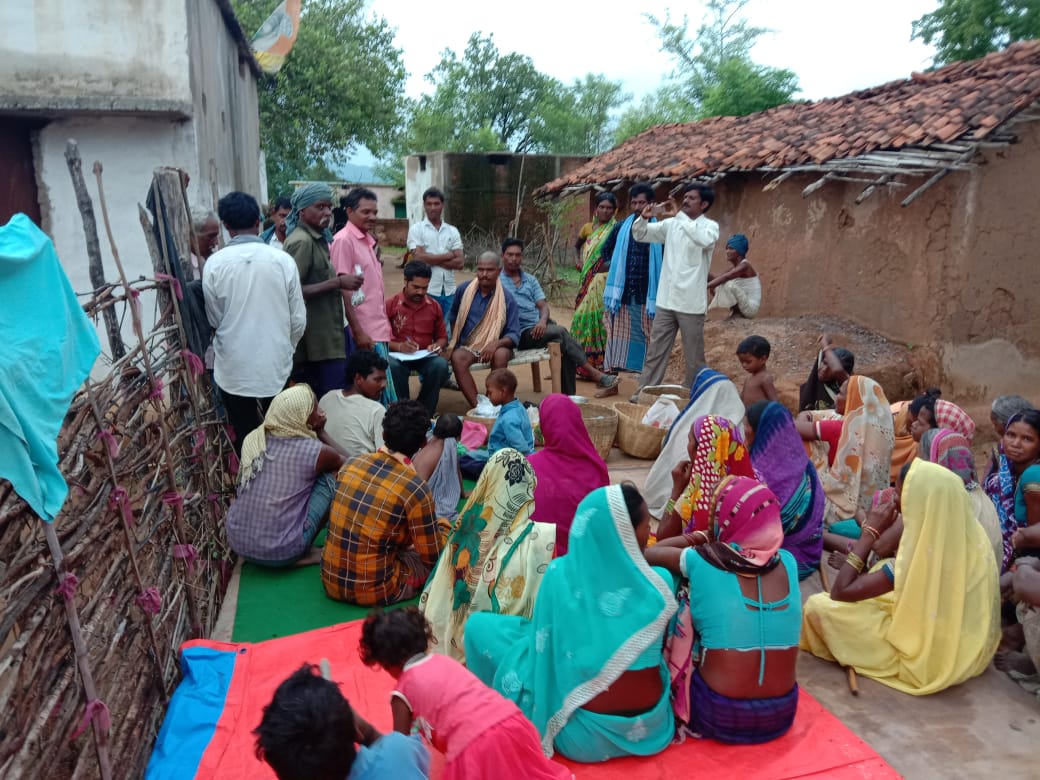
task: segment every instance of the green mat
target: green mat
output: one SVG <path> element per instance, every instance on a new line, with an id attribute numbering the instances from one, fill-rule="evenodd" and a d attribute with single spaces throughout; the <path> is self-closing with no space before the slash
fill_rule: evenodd
<path id="1" fill-rule="evenodd" d="M 281 570 L 269 569 L 244 562 L 241 572 L 232 638 L 236 642 L 256 642 L 365 618 L 372 608 L 335 601 L 327 597 L 322 586 L 319 565 Z M 417 605 L 417 598 L 387 608 Z M 475 483 L 464 479 L 465 490 L 472 490 Z M 324 531 L 315 542 L 320 546 L 326 540 Z"/>
<path id="2" fill-rule="evenodd" d="M 369 614 L 371 608 L 336 601 L 327 597 L 322 586 L 319 564 L 291 569 L 275 570 L 244 563 L 241 572 L 232 640 L 236 642 L 256 642 L 364 618 Z M 418 604 L 417 597 L 391 608 Z"/>

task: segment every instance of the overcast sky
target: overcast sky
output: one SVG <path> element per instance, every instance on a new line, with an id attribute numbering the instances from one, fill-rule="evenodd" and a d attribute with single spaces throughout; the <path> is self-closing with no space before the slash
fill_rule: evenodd
<path id="1" fill-rule="evenodd" d="M 471 32 L 492 33 L 500 52 L 516 51 L 531 57 L 538 69 L 566 82 L 596 71 L 623 83 L 637 98 L 654 89 L 671 68 L 670 60 L 661 52 L 653 28 L 642 16 L 646 11 L 661 17 L 671 6 L 674 19 L 687 13 L 694 33 L 703 14 L 704 2 L 640 3 L 605 0 L 583 3 L 572 0 L 522 0 L 513 4 L 483 0 L 445 0 L 440 3 L 411 0 L 372 0 L 370 8 L 397 28 L 396 38 L 409 73 L 408 94 L 415 97 L 430 89 L 424 77 L 438 62 L 445 47 L 462 53 Z M 938 6 L 938 0 L 750 0 L 744 13 L 752 24 L 772 29 L 751 52 L 759 63 L 790 68 L 798 74 L 802 89 L 800 97 L 815 99 L 839 95 L 906 76 L 930 64 L 931 50 L 918 41 L 910 42 L 911 22 Z"/>
<path id="2" fill-rule="evenodd" d="M 539 70 L 569 83 L 589 72 L 602 73 L 612 80 L 620 80 L 636 99 L 656 88 L 673 65 L 661 51 L 653 28 L 642 15 L 649 12 L 661 17 L 672 7 L 674 19 L 689 15 L 691 34 L 696 31 L 704 11 L 704 2 L 640 3 L 611 0 L 583 3 L 572 0 L 521 0 L 512 4 L 485 0 L 444 0 L 440 3 L 415 0 L 371 0 L 371 11 L 384 17 L 396 30 L 396 41 L 410 75 L 407 84 L 408 96 L 417 97 L 432 88 L 424 76 L 437 65 L 444 48 L 462 53 L 472 32 L 492 33 L 500 53 L 515 51 L 530 56 Z M 910 38 L 912 21 L 936 8 L 939 0 L 750 0 L 743 14 L 753 25 L 771 28 L 751 52 L 756 63 L 789 68 L 798 75 L 801 90 L 796 97 L 810 99 L 831 97 L 905 77 L 930 65 L 932 49 Z"/>

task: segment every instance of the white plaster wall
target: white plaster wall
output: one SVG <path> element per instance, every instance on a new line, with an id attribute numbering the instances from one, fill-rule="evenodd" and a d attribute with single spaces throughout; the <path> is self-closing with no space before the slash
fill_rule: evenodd
<path id="1" fill-rule="evenodd" d="M 427 159 L 424 170 L 420 165 L 420 155 L 411 155 L 405 158 L 406 175 L 405 184 L 405 193 L 407 216 L 410 223 L 420 222 L 425 216 L 422 201 L 422 193 L 431 186 L 442 186 L 442 182 L 435 182 L 433 177 L 434 167 L 434 158 L 440 160 L 441 154 L 421 155 Z M 449 222 L 446 208 L 444 219 Z"/>
<path id="2" fill-rule="evenodd" d="M 105 194 L 112 229 L 121 260 L 129 279 L 153 275 L 152 264 L 138 216 L 138 204 L 144 205 L 155 168 L 162 165 L 182 167 L 190 174 L 189 198 L 196 203 L 200 179 L 190 122 L 156 119 L 98 117 L 54 121 L 41 129 L 36 140 L 35 150 L 43 228 L 51 237 L 74 290 L 78 293 L 91 291 L 83 226 L 64 155 L 67 139 L 77 140 L 82 159 L 85 179 L 94 204 L 106 280 L 115 282 L 118 276 L 102 219 L 93 164 L 97 159 L 102 163 Z M 132 331 L 128 322 L 124 327 L 124 338 L 131 339 Z M 147 326 L 154 321 L 152 311 L 144 311 Z M 107 353 L 107 338 L 101 333 L 102 346 Z"/>
<path id="3" fill-rule="evenodd" d="M 182 0 L 5 0 L 0 3 L 0 104 L 7 107 L 75 109 L 80 108 L 182 112 L 190 110 L 191 98 L 188 64 L 188 35 L 185 23 L 186 3 Z"/>

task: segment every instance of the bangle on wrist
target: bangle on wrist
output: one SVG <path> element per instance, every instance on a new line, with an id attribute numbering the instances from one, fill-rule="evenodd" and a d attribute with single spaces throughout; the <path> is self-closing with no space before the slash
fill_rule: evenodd
<path id="1" fill-rule="evenodd" d="M 880 532 L 876 529 L 868 525 L 861 526 L 863 531 L 869 533 L 873 537 L 874 541 L 878 540 L 880 536 Z"/>
<path id="2" fill-rule="evenodd" d="M 858 573 L 862 573 L 865 566 L 863 559 L 855 553 L 850 551 L 847 556 L 845 562 L 854 568 Z"/>
<path id="3" fill-rule="evenodd" d="M 675 503 L 675 499 L 669 499 L 666 503 L 664 507 L 664 514 L 666 515 L 671 513 L 674 511 Z"/>

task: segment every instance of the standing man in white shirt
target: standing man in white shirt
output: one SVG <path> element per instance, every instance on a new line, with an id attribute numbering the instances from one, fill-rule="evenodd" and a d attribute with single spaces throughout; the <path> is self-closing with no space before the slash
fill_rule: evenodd
<path id="1" fill-rule="evenodd" d="M 424 219 L 412 225 L 407 236 L 407 246 L 411 253 L 411 259 L 424 262 L 431 266 L 432 274 L 427 294 L 440 304 L 448 328 L 447 318 L 453 302 L 456 285 L 454 271 L 462 269 L 464 264 L 463 246 L 459 230 L 442 220 L 445 197 L 440 189 L 432 187 L 423 192 Z"/>
<path id="2" fill-rule="evenodd" d="M 704 322 L 707 305 L 707 285 L 712 253 L 719 234 L 719 225 L 704 215 L 714 202 L 714 193 L 710 185 L 690 184 L 684 188 L 681 208 L 677 211 L 671 199 L 663 204 L 648 205 L 632 225 L 632 237 L 638 242 L 664 244 L 662 267 L 657 289 L 655 318 L 639 390 L 662 383 L 676 333 L 680 332 L 686 368 L 684 386 L 691 387 L 696 374 L 705 365 Z M 653 216 L 663 217 L 662 221 L 651 224 L 648 220 Z M 632 400 L 638 397 L 638 389 Z"/>
<path id="3" fill-rule="evenodd" d="M 214 377 L 236 438 L 235 449 L 239 453 L 245 436 L 261 424 L 272 398 L 284 388 L 292 369 L 294 351 L 306 328 L 306 313 L 296 264 L 290 255 L 265 243 L 258 235 L 260 227 L 260 209 L 256 200 L 245 192 L 231 192 L 219 200 L 218 215 L 231 238 L 226 247 L 211 256 L 205 266 L 203 289 L 207 318 L 216 331 L 214 339 Z"/>

